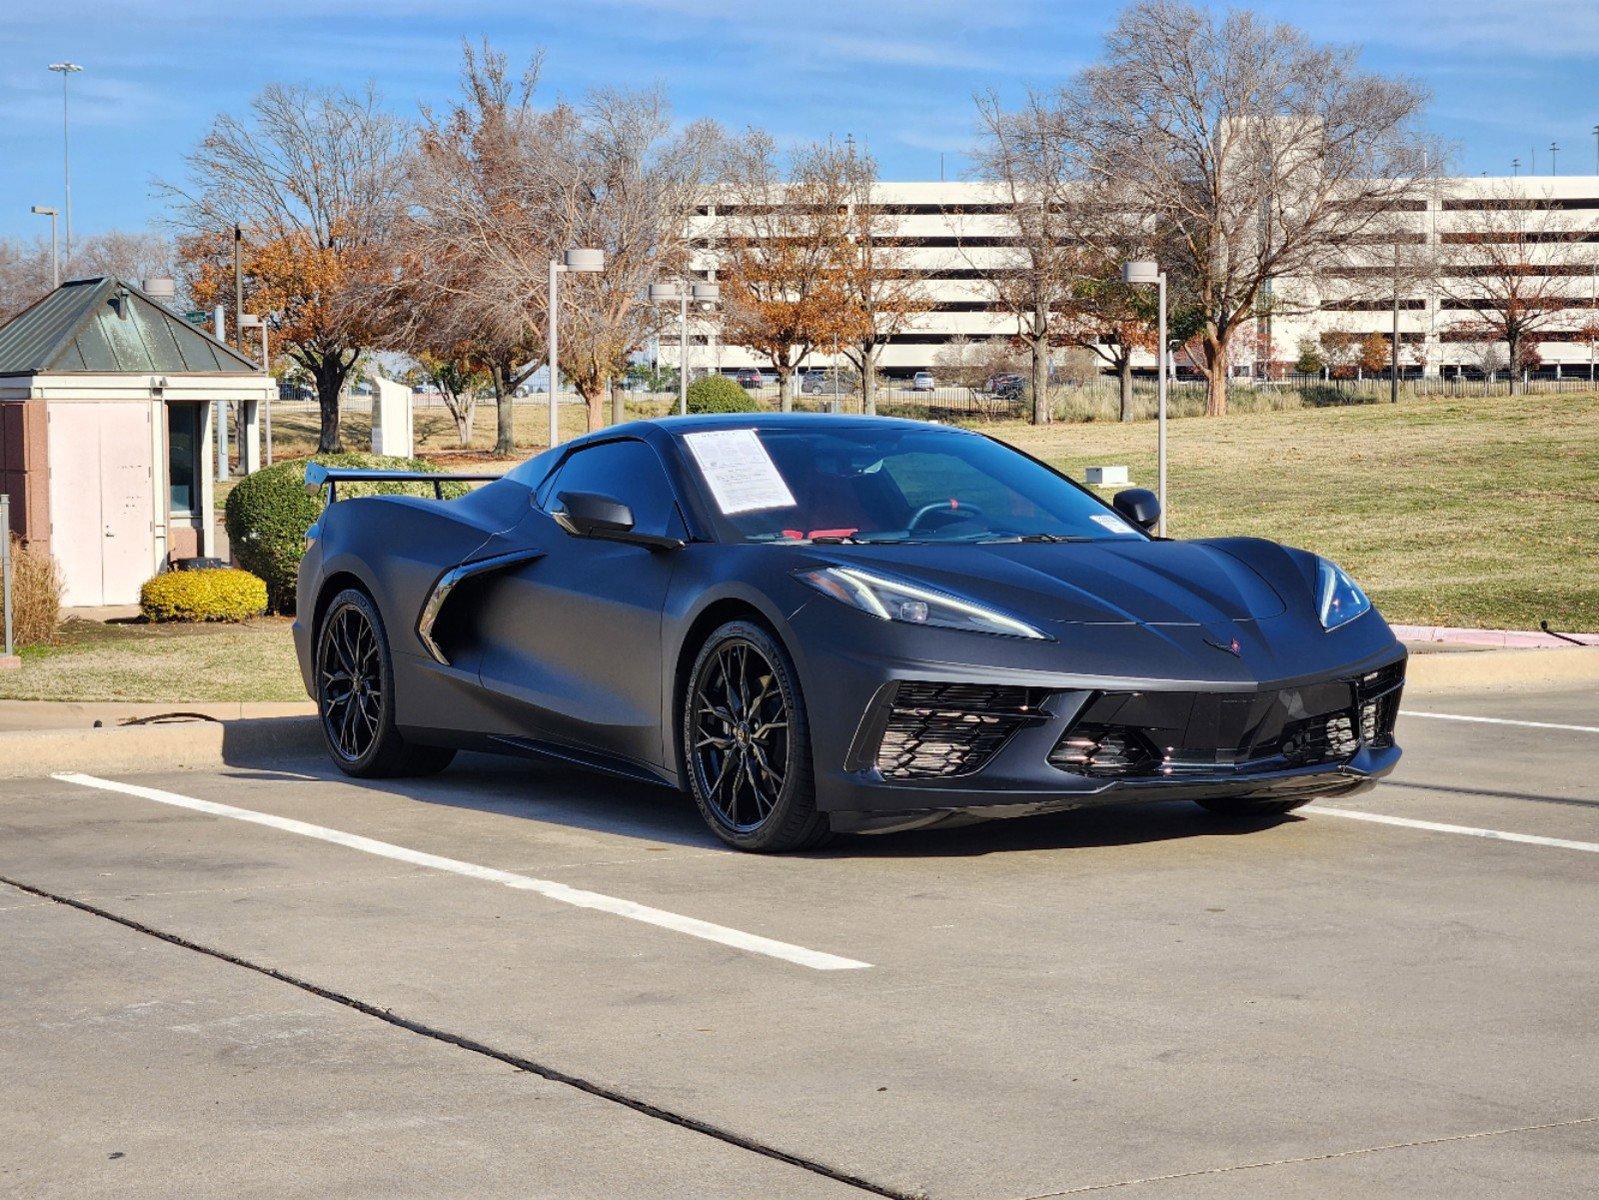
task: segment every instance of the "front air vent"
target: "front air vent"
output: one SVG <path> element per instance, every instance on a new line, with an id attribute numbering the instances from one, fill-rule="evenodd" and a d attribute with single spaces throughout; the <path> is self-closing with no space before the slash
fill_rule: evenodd
<path id="1" fill-rule="evenodd" d="M 1035 692 L 1023 687 L 950 683 L 905 682 L 897 686 L 877 756 L 877 768 L 886 779 L 935 778 L 964 775 L 981 769 L 1018 729 L 1042 719 Z"/>

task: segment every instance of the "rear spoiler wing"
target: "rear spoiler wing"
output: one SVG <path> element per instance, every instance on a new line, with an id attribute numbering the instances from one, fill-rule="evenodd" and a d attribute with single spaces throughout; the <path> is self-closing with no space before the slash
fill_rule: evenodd
<path id="1" fill-rule="evenodd" d="M 328 493 L 328 505 L 337 502 L 337 484 L 348 482 L 424 483 L 433 485 L 435 498 L 443 499 L 443 485 L 452 482 L 488 482 L 502 478 L 500 474 L 480 473 L 436 473 L 420 471 L 343 468 L 332 468 L 311 461 L 305 468 L 304 479 L 305 491 L 312 496 L 317 496 L 326 485 Z"/>

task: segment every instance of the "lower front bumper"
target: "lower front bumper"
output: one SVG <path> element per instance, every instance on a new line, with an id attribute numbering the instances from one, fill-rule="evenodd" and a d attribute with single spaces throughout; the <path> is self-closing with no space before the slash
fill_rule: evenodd
<path id="1" fill-rule="evenodd" d="M 954 816 L 998 818 L 1122 804 L 1220 799 L 1281 800 L 1350 796 L 1369 789 L 1394 769 L 1402 753 L 1397 747 L 1362 750 L 1345 762 L 1269 771 L 1103 781 L 1087 791 L 1071 789 L 1070 781 L 1040 780 L 996 790 L 974 785 L 976 780 L 951 781 L 965 786 L 914 787 L 864 777 L 854 786 L 835 787 L 834 798 L 839 808 L 829 805 L 832 827 L 841 832 L 913 828 L 944 821 Z"/>
<path id="2" fill-rule="evenodd" d="M 1012 725 L 997 744 L 984 747 L 979 764 L 954 766 L 895 723 L 906 695 L 925 695 L 913 681 L 947 670 L 947 664 L 878 670 L 859 659 L 828 674 L 818 690 L 828 716 L 812 724 L 818 803 L 838 830 L 914 827 L 962 816 L 998 817 L 1103 805 L 1172 800 L 1287 800 L 1350 795 L 1364 790 L 1392 771 L 1402 755 L 1391 736 L 1406 655 L 1393 644 L 1380 654 L 1308 677 L 1211 688 L 1180 682 L 1028 678 L 968 671 L 939 698 L 960 691 L 998 705 L 1002 691 Z M 1069 762 L 1062 749 L 1089 730 L 1133 732 L 1145 756 L 1130 767 L 1119 759 Z M 1362 732 L 1361 712 L 1374 697 L 1382 698 L 1381 719 Z M 1328 720 L 1344 720 L 1335 740 Z M 945 701 L 925 700 L 935 710 Z"/>

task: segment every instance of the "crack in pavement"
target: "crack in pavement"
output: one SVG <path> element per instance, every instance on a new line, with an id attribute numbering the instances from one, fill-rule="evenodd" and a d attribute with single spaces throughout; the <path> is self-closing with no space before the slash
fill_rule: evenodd
<path id="1" fill-rule="evenodd" d="M 1096 1183 L 1024 1197 L 1020 1200 L 1056 1200 L 1054 1198 L 1153 1183 L 1161 1183 L 1263 1168 L 1321 1162 L 1391 1151 L 1546 1130 L 1580 1126 L 1599 1122 L 1599 1115 L 1521 1126 L 1485 1130 L 1308 1155 L 1234 1164 L 1161 1175 Z"/>
<path id="2" fill-rule="evenodd" d="M 50 891 L 0 874 L 0 883 L 26 894 L 94 916 L 179 947 L 255 972 L 329 1001 L 335 1002 L 399 1029 L 473 1053 L 622 1106 L 639 1113 L 868 1193 L 894 1200 L 926 1200 L 925 1196 L 879 1184 L 826 1164 L 770 1146 L 736 1132 L 660 1106 L 603 1084 L 582 1078 L 450 1031 L 431 1026 L 290 974 L 156 928 L 88 902 Z"/>

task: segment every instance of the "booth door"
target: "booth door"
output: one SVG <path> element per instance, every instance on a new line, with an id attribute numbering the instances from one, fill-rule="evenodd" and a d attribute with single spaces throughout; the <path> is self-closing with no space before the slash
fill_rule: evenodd
<path id="1" fill-rule="evenodd" d="M 137 604 L 140 586 L 155 570 L 154 499 L 152 456 L 151 405 L 147 402 L 109 403 L 53 403 L 49 410 L 49 466 L 51 478 L 52 551 L 62 568 L 65 606 Z"/>

